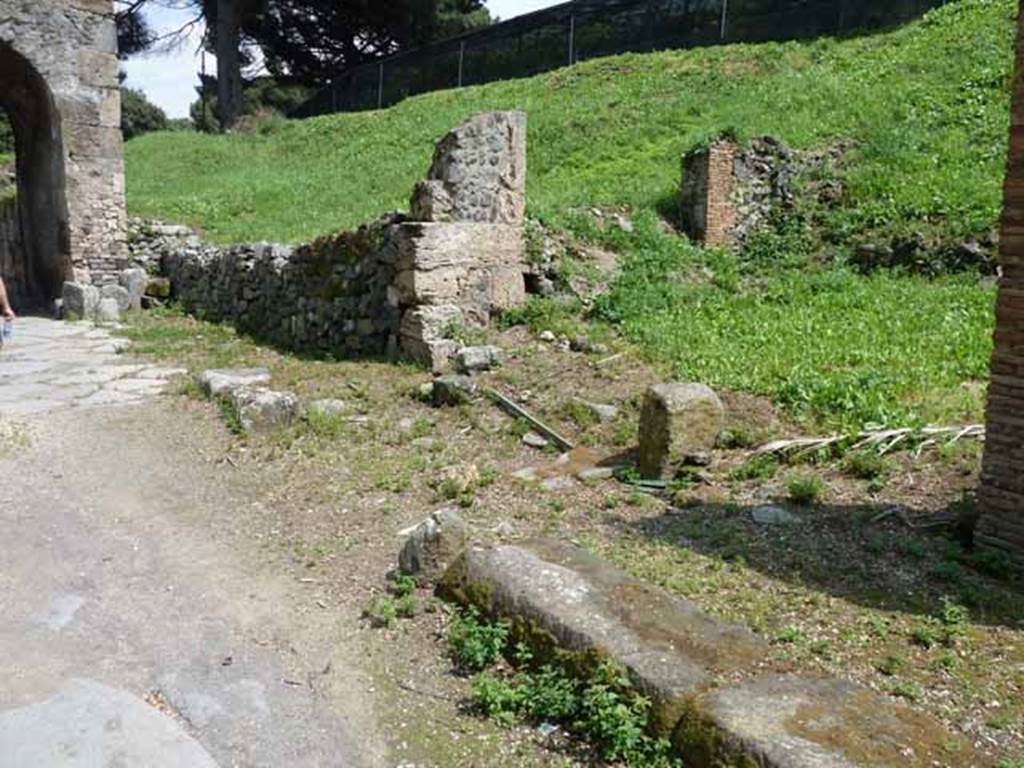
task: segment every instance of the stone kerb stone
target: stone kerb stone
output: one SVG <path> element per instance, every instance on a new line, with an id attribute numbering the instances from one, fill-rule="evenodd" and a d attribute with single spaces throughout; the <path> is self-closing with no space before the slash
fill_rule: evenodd
<path id="1" fill-rule="evenodd" d="M 967 740 L 954 736 L 929 717 L 847 681 L 822 676 L 806 678 L 793 675 L 767 675 L 741 684 L 725 686 L 698 699 L 694 707 L 701 720 L 682 724 L 674 738 L 677 751 L 686 758 L 688 765 L 754 765 L 764 768 L 850 768 L 862 766 L 900 766 L 904 768 L 922 768 L 984 765 Z"/>
<path id="2" fill-rule="evenodd" d="M 579 672 L 590 658 L 609 658 L 625 668 L 635 686 L 652 700 L 652 731 L 670 740 L 675 752 L 686 766 L 757 766 L 764 768 L 874 768 L 893 766 L 922 768 L 982 765 L 968 740 L 950 733 L 934 720 L 853 683 L 829 677 L 786 675 L 773 673 L 768 644 L 741 626 L 724 623 L 700 611 L 696 606 L 630 576 L 577 547 L 551 540 L 534 540 L 517 545 L 469 546 L 447 571 L 438 585 L 442 596 L 481 609 L 487 616 L 504 618 L 512 624 L 513 642 L 526 641 L 542 656 L 558 649 L 568 653 L 569 668 Z"/>
<path id="3" fill-rule="evenodd" d="M 469 547 L 447 572 L 440 586 L 442 594 L 462 602 L 483 602 L 476 606 L 492 615 L 509 616 L 553 637 L 562 648 L 581 653 L 597 652 L 622 664 L 640 690 L 652 699 L 654 722 L 659 735 L 670 736 L 688 701 L 712 682 L 712 673 L 732 673 L 755 665 L 767 656 L 767 645 L 744 628 L 715 621 L 685 600 L 677 599 L 626 574 L 578 548 L 550 540 L 538 540 L 515 546 Z"/>

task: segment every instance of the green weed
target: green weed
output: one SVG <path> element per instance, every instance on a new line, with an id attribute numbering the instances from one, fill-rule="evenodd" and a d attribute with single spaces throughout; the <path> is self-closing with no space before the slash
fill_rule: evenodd
<path id="1" fill-rule="evenodd" d="M 825 484 L 817 475 L 794 475 L 787 480 L 786 487 L 789 499 L 797 504 L 811 504 L 821 499 L 826 490 Z"/>
<path id="2" fill-rule="evenodd" d="M 447 640 L 453 657 L 460 667 L 472 671 L 479 671 L 494 665 L 505 651 L 510 628 L 508 622 L 484 622 L 476 609 L 470 609 L 457 615 L 452 621 L 448 629 Z"/>

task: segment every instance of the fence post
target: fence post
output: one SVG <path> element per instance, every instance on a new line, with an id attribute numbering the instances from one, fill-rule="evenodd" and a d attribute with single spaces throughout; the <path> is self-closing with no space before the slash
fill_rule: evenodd
<path id="1" fill-rule="evenodd" d="M 383 107 L 383 95 L 384 73 L 384 65 L 382 61 L 378 66 L 379 71 L 378 76 L 378 103 L 377 108 L 380 109 Z"/>
<path id="2" fill-rule="evenodd" d="M 458 67 L 458 86 L 460 89 L 463 85 L 464 64 L 465 44 L 463 40 L 460 44 Z"/>
<path id="3" fill-rule="evenodd" d="M 720 28 L 720 34 L 722 42 L 726 39 L 727 27 L 727 16 L 728 0 L 722 0 L 722 6 Z"/>
<path id="4" fill-rule="evenodd" d="M 575 13 L 573 8 L 570 15 L 569 35 L 568 42 L 568 52 L 569 50 L 568 62 L 570 66 L 574 64 L 575 26 Z"/>
<path id="5" fill-rule="evenodd" d="M 840 0 L 839 5 L 838 35 L 842 33 L 845 23 L 845 14 L 846 0 Z"/>

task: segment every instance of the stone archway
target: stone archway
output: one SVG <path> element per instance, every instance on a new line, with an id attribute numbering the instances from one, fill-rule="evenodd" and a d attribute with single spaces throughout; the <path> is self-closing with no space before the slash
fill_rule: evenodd
<path id="1" fill-rule="evenodd" d="M 17 205 L 0 206 L 0 265 L 16 303 L 45 305 L 60 295 L 65 279 L 100 284 L 117 281 L 117 273 L 126 266 L 123 156 L 120 128 L 120 99 L 113 0 L 37 0 L 6 4 L 0 19 L 0 100 L 14 127 L 17 161 Z"/>
<path id="2" fill-rule="evenodd" d="M 49 87 L 27 59 L 5 43 L 0 42 L 0 101 L 9 116 L 15 135 L 16 153 L 17 196 L 5 210 L 12 240 L 3 251 L 3 275 L 9 285 L 13 301 L 20 306 L 37 303 L 58 294 L 63 281 L 72 275 L 65 185 L 64 158 L 59 121 Z"/>

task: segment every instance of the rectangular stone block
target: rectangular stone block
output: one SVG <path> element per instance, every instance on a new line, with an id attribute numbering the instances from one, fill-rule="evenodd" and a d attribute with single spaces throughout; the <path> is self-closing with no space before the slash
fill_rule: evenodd
<path id="1" fill-rule="evenodd" d="M 410 222 L 398 226 L 398 256 L 396 265 L 398 270 L 431 270 L 446 267 L 525 264 L 525 246 L 522 227 L 514 226 L 459 222 L 439 223 Z"/>
<path id="2" fill-rule="evenodd" d="M 710 684 L 713 673 L 729 674 L 759 664 L 767 655 L 767 645 L 744 628 L 713 619 L 691 603 L 672 596 L 630 576 L 577 547 L 550 540 L 535 540 L 517 546 L 471 547 L 452 565 L 439 587 L 444 596 L 462 603 L 475 605 L 486 613 L 511 619 L 517 626 L 528 627 L 535 637 L 551 637 L 565 650 L 609 658 L 625 667 L 635 685 L 652 700 L 653 725 L 659 735 L 670 735 L 691 698 Z"/>

